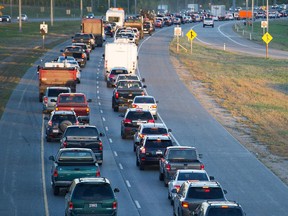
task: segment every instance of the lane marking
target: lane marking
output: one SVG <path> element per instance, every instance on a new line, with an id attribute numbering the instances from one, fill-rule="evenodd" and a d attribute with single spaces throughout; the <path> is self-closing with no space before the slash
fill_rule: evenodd
<path id="1" fill-rule="evenodd" d="M 100 99 L 100 96 L 97 96 L 97 99 Z"/>
<path id="2" fill-rule="evenodd" d="M 134 201 L 137 208 L 140 209 L 141 207 L 138 201 L 136 200 Z"/>
<path id="3" fill-rule="evenodd" d="M 109 137 L 109 142 L 112 143 L 113 143 L 112 139 L 110 138 Z"/>
<path id="4" fill-rule="evenodd" d="M 127 180 L 126 181 L 127 187 L 129 187 L 130 189 L 131 185 L 130 182 Z"/>
<path id="5" fill-rule="evenodd" d="M 123 169 L 123 167 L 121 163 L 119 163 L 119 166 L 122 171 Z"/>
<path id="6" fill-rule="evenodd" d="M 103 117 L 102 116 L 102 120 L 105 122 L 107 120 Z"/>
<path id="7" fill-rule="evenodd" d="M 44 153 L 44 114 L 42 114 L 42 123 L 41 140 L 41 166 L 42 182 L 43 196 L 44 200 L 45 216 L 49 216 L 49 208 L 47 195 L 46 188 L 46 183 L 45 170 Z"/>
<path id="8" fill-rule="evenodd" d="M 101 103 L 101 102 L 99 102 L 98 104 L 100 107 Z"/>
<path id="9" fill-rule="evenodd" d="M 108 131 L 108 127 L 106 125 L 105 130 Z"/>
<path id="10" fill-rule="evenodd" d="M 99 94 L 99 90 L 97 90 L 96 93 Z"/>
<path id="11" fill-rule="evenodd" d="M 101 111 L 99 112 L 103 114 L 103 110 L 99 110 Z"/>
<path id="12" fill-rule="evenodd" d="M 116 151 L 114 151 L 114 154 L 117 158 L 118 155 Z"/>

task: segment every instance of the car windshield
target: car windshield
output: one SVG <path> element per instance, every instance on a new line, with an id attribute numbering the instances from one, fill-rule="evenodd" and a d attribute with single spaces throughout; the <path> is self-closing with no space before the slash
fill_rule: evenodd
<path id="1" fill-rule="evenodd" d="M 124 74 L 128 74 L 128 71 L 127 70 L 119 69 L 114 69 L 112 70 L 111 71 L 112 76 L 113 75 Z"/>
<path id="2" fill-rule="evenodd" d="M 76 186 L 73 192 L 72 199 L 73 200 L 97 201 L 99 201 L 111 199 L 114 199 L 114 194 L 110 185 L 108 184 L 101 184 L 81 183 Z"/>
<path id="3" fill-rule="evenodd" d="M 93 154 L 92 156 L 91 152 L 87 151 L 72 150 L 70 151 L 65 151 L 61 152 L 58 158 L 58 161 L 61 162 L 76 162 L 82 161 L 80 162 L 94 161 Z"/>
<path id="4" fill-rule="evenodd" d="M 148 148 L 168 148 L 166 147 L 172 146 L 172 141 L 170 140 L 164 140 L 158 139 L 160 140 L 146 140 L 145 147 Z"/>
<path id="5" fill-rule="evenodd" d="M 56 97 L 61 93 L 69 93 L 69 90 L 67 89 L 49 89 L 48 93 L 48 97 Z"/>
<path id="6" fill-rule="evenodd" d="M 241 209 L 237 208 L 210 208 L 208 212 L 207 216 L 243 216 Z"/>
<path id="7" fill-rule="evenodd" d="M 224 197 L 224 195 L 221 189 L 222 188 L 216 187 L 218 188 L 204 187 L 190 187 L 188 192 L 187 194 L 187 198 L 200 199 L 223 199 Z"/>
<path id="8" fill-rule="evenodd" d="M 197 155 L 195 150 L 183 149 L 173 149 L 173 150 L 171 149 L 169 153 L 168 157 L 170 160 L 173 159 L 182 160 L 180 159 L 185 160 L 197 160 Z"/>
<path id="9" fill-rule="evenodd" d="M 205 181 L 209 181 L 209 180 L 206 174 L 204 173 L 196 173 L 192 172 L 190 173 L 179 173 L 178 177 L 178 181 L 194 180 Z"/>
<path id="10" fill-rule="evenodd" d="M 156 127 L 147 128 L 149 127 L 145 128 L 143 128 L 142 133 L 143 134 L 157 134 L 155 135 L 160 134 L 167 134 L 168 132 L 166 128 Z"/>
<path id="11" fill-rule="evenodd" d="M 68 127 L 65 132 L 64 136 L 99 136 L 99 134 L 97 128 L 93 127 Z"/>
<path id="12" fill-rule="evenodd" d="M 150 97 L 137 97 L 134 99 L 134 103 L 149 103 L 154 104 L 155 102 L 154 98 Z"/>
<path id="13" fill-rule="evenodd" d="M 144 111 L 131 111 L 127 114 L 126 118 L 132 120 L 146 120 L 153 119 L 152 114 L 150 112 Z"/>

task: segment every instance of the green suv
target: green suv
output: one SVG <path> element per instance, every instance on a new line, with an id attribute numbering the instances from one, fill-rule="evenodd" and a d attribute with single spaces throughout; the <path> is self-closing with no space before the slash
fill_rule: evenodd
<path id="1" fill-rule="evenodd" d="M 65 216 L 88 215 L 104 215 L 117 216 L 117 207 L 118 205 L 116 197 L 114 193 L 119 191 L 118 187 L 113 190 L 112 189 L 110 182 L 107 178 L 101 177 L 97 178 L 78 178 L 73 181 L 70 187 L 68 192 L 65 197 Z"/>

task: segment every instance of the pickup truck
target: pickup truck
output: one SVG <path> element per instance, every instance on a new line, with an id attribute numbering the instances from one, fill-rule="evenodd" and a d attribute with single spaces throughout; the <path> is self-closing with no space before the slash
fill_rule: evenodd
<path id="1" fill-rule="evenodd" d="M 59 149 L 59 150 L 55 157 L 50 155 L 49 160 L 53 160 L 53 163 L 51 171 L 51 175 L 52 187 L 54 195 L 58 195 L 60 192 L 60 188 L 65 188 L 67 189 L 75 178 L 90 177 L 100 177 L 100 169 L 97 163 L 95 155 L 91 149 L 81 148 L 70 148 L 66 149 Z"/>
<path id="2" fill-rule="evenodd" d="M 70 56 L 74 57 L 80 66 L 81 67 L 85 67 L 87 61 L 87 57 L 86 52 L 81 46 L 75 46 L 71 45 L 73 46 L 66 46 L 64 50 L 60 50 L 63 54 L 64 57 Z"/>
<path id="3" fill-rule="evenodd" d="M 164 155 L 159 161 L 159 179 L 160 181 L 164 181 L 164 185 L 167 186 L 169 181 L 172 180 L 177 170 L 182 169 L 195 169 L 202 170 L 204 169 L 204 165 L 200 160 L 201 155 L 199 155 L 195 147 L 185 146 L 175 146 L 171 147 L 168 147 Z"/>
<path id="4" fill-rule="evenodd" d="M 146 95 L 146 91 L 144 90 L 146 87 L 147 86 L 143 85 L 141 81 L 133 80 L 120 80 L 117 84 L 113 91 L 112 102 L 112 107 L 115 113 L 119 111 L 119 107 L 130 107 L 132 103 L 135 96 L 144 95 Z"/>
<path id="5" fill-rule="evenodd" d="M 91 149 L 94 153 L 98 164 L 102 166 L 103 160 L 103 147 L 102 140 L 99 138 L 104 136 L 103 132 L 99 132 L 96 126 L 90 125 L 72 125 L 67 127 L 63 135 L 62 134 L 61 144 L 60 148 L 87 148 Z"/>
<path id="6" fill-rule="evenodd" d="M 56 111 L 60 110 L 61 111 L 73 110 L 76 114 L 80 123 L 85 123 L 89 124 L 90 120 L 89 119 L 90 109 L 88 103 L 92 101 L 91 99 L 87 99 L 85 94 L 83 93 L 62 93 L 58 95 L 57 100 L 58 101 L 54 100 L 56 102 L 55 109 Z"/>

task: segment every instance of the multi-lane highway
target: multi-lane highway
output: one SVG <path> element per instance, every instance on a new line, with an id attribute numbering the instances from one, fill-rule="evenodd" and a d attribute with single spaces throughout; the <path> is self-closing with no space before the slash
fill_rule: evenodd
<path id="1" fill-rule="evenodd" d="M 238 201 L 243 207 L 247 215 L 256 216 L 260 215 L 279 216 L 287 215 L 288 210 L 287 201 L 288 188 L 251 153 L 247 150 L 213 118 L 209 114 L 193 96 L 180 80 L 170 62 L 168 46 L 173 34 L 173 28 L 169 27 L 158 31 L 151 37 L 145 39 L 139 47 L 139 74 L 146 79 L 147 92 L 159 100 L 159 109 L 160 117 L 158 121 L 164 121 L 167 126 L 172 129 L 172 133 L 178 144 L 194 146 L 203 154 L 203 161 L 207 172 L 215 177 L 228 192 L 227 199 Z M 0 215 L 6 216 L 15 215 L 59 216 L 64 215 L 64 192 L 59 196 L 54 196 L 50 184 L 50 174 L 51 162 L 48 157 L 55 154 L 60 146 L 58 142 L 46 143 L 44 136 L 44 124 L 41 105 L 38 101 L 38 86 L 36 68 L 29 69 L 11 96 L 0 122 L 0 180 L 1 184 L 0 195 Z M 160 216 L 172 215 L 172 208 L 167 198 L 167 188 L 158 179 L 158 171 L 157 167 L 141 171 L 136 166 L 135 155 L 133 151 L 132 140 L 122 140 L 120 134 L 120 120 L 119 113 L 113 112 L 111 105 L 112 89 L 107 89 L 103 77 L 103 58 L 104 48 L 96 48 L 92 53 L 87 66 L 83 69 L 81 83 L 77 87 L 77 92 L 83 92 L 94 101 L 91 104 L 91 124 L 96 125 L 106 135 L 103 139 L 104 145 L 104 160 L 100 173 L 111 180 L 113 187 L 117 187 L 121 190 L 117 195 L 119 203 L 119 216 Z M 227 39 L 218 31 L 219 21 L 214 28 L 203 28 L 196 25 L 194 29 L 198 35 L 199 40 L 211 43 Z M 60 55 L 59 50 L 66 44 L 62 44 L 41 58 L 45 61 L 51 60 Z M 184 32 L 192 27 L 185 24 Z"/>

